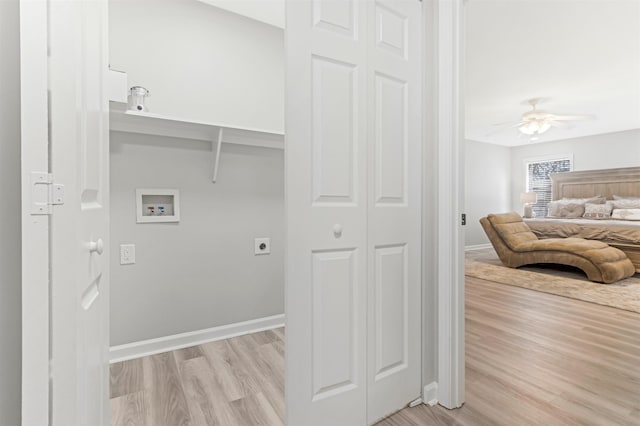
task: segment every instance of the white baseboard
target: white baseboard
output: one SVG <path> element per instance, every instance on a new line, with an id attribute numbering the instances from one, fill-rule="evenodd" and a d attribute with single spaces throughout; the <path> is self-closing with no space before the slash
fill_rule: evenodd
<path id="1" fill-rule="evenodd" d="M 179 349 L 198 345 L 209 342 L 267 330 L 277 328 L 284 326 L 285 314 L 281 314 L 272 316 L 200 330 L 173 335 L 110 347 L 110 363 L 118 362 Z"/>
<path id="2" fill-rule="evenodd" d="M 424 405 L 425 404 L 432 406 L 438 405 L 438 398 L 437 394 L 438 390 L 438 382 L 431 382 L 424 387 L 423 396 Z"/>
<path id="3" fill-rule="evenodd" d="M 485 249 L 492 248 L 492 244 L 490 243 L 484 243 L 486 244 L 482 244 L 465 246 L 465 251 L 469 251 L 480 250 Z"/>

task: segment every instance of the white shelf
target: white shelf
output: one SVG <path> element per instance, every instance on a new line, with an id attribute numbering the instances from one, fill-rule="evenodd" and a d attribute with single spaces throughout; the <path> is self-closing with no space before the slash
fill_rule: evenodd
<path id="1" fill-rule="evenodd" d="M 275 149 L 284 149 L 284 133 L 259 129 L 243 128 L 217 123 L 202 122 L 182 118 L 166 116 L 151 113 L 132 111 L 127 110 L 125 104 L 118 102 L 110 102 L 110 130 L 123 132 L 180 138 L 217 142 L 220 130 L 223 130 L 222 142 Z"/>

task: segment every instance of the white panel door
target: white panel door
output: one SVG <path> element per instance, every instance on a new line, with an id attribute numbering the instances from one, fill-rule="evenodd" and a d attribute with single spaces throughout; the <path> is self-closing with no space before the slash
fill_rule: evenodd
<path id="1" fill-rule="evenodd" d="M 327 0 L 297 1 L 287 1 L 286 59 L 287 63 L 286 102 L 286 179 L 287 221 L 286 312 L 286 383 L 287 425 L 362 425 L 366 423 L 366 233 L 367 195 L 366 84 L 366 3 L 358 0 Z"/>
<path id="2" fill-rule="evenodd" d="M 109 190 L 108 103 L 105 87 L 107 67 L 107 0 L 78 1 L 49 0 L 49 50 L 50 136 L 51 170 L 55 183 L 64 185 L 64 205 L 55 206 L 51 221 L 51 345 L 52 367 L 51 408 L 52 424 L 61 426 L 78 425 L 105 426 L 109 424 L 108 337 L 108 200 Z"/>
<path id="3" fill-rule="evenodd" d="M 368 289 L 368 422 L 371 423 L 401 408 L 421 395 L 421 143 L 421 34 L 422 4 L 417 0 L 376 0 L 367 3 L 369 36 L 368 41 L 368 130 L 369 138 L 368 257 L 369 284 Z"/>

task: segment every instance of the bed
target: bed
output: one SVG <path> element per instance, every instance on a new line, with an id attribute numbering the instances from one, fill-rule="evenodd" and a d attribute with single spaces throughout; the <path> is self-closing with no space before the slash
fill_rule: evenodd
<path id="1" fill-rule="evenodd" d="M 640 221 L 591 219 L 578 218 L 574 219 L 554 218 L 533 218 L 524 220 L 539 239 L 575 237 L 602 241 L 623 251 L 632 262 L 637 272 L 640 272 Z M 600 195 L 610 200 L 616 195 L 626 197 L 640 197 L 640 167 L 568 172 L 551 175 L 552 183 L 552 200 L 559 200 L 565 198 L 585 198 Z"/>

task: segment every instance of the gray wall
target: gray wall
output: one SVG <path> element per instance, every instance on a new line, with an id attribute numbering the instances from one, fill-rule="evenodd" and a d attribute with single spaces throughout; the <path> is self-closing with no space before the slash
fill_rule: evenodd
<path id="1" fill-rule="evenodd" d="M 525 161 L 553 156 L 569 155 L 573 157 L 573 166 L 575 171 L 640 166 L 640 129 L 543 143 L 531 144 L 509 148 L 502 146 L 466 140 L 465 145 L 465 208 L 467 215 L 467 226 L 464 245 L 469 246 L 488 243 L 486 236 L 478 222 L 479 218 L 491 212 L 522 211 L 523 207 L 520 202 L 520 193 L 525 190 Z"/>
<path id="2" fill-rule="evenodd" d="M 270 149 L 223 144 L 217 184 L 211 182 L 211 145 L 204 142 L 111 132 L 111 286 L 111 346 L 284 313 L 284 254 L 283 249 L 284 227 L 284 166 L 283 151 Z M 180 190 L 181 221 L 177 223 L 136 224 L 135 188 L 176 188 Z M 136 265 L 119 265 L 119 244 L 136 243 Z M 254 256 L 254 237 L 271 237 L 271 255 Z"/>
<path id="3" fill-rule="evenodd" d="M 19 33 L 19 4 L 17 0 L 1 0 L 0 5 L 0 97 L 0 180 L 0 198 L 4 202 L 0 218 L 0 415 L 0 425 L 20 425 L 21 394 L 21 229 L 20 166 L 20 102 Z"/>
<path id="4" fill-rule="evenodd" d="M 465 211 L 467 215 L 467 226 L 465 230 L 465 245 L 470 246 L 490 243 L 479 223 L 480 218 L 490 213 L 497 213 L 509 211 L 511 204 L 510 196 L 511 174 L 511 157 L 510 148 L 502 146 L 467 140 L 465 144 Z"/>
<path id="5" fill-rule="evenodd" d="M 548 156 L 569 154 L 573 155 L 573 169 L 577 171 L 625 167 L 640 166 L 640 129 L 612 133 L 545 143 L 533 144 L 511 148 L 511 200 L 512 208 L 519 212 L 522 208 L 519 201 L 519 194 L 525 190 L 525 161 L 532 158 Z"/>
<path id="6" fill-rule="evenodd" d="M 116 345 L 284 313 L 283 255 L 284 215 L 284 172 L 283 151 L 224 144 L 222 150 L 218 183 L 211 183 L 211 145 L 206 143 L 112 133 L 111 177 L 112 249 L 111 344 Z M 284 31 L 194 0 L 110 0 L 110 63 L 112 68 L 127 72 L 130 86 L 141 85 L 152 91 L 147 101 L 150 112 L 191 119 L 282 132 L 284 125 Z M 181 222 L 177 224 L 135 224 L 134 190 L 141 187 L 179 188 L 181 197 Z M 119 266 L 119 245 L 123 243 L 136 243 L 137 265 Z M 254 257 L 253 251 L 254 237 L 272 237 L 272 255 Z"/>
<path id="7" fill-rule="evenodd" d="M 111 0 L 109 5 L 110 21 L 110 63 L 113 68 L 127 72 L 130 86 L 140 85 L 152 91 L 147 103 L 152 112 L 199 120 L 282 132 L 284 128 L 284 34 L 283 30 L 192 0 Z"/>

